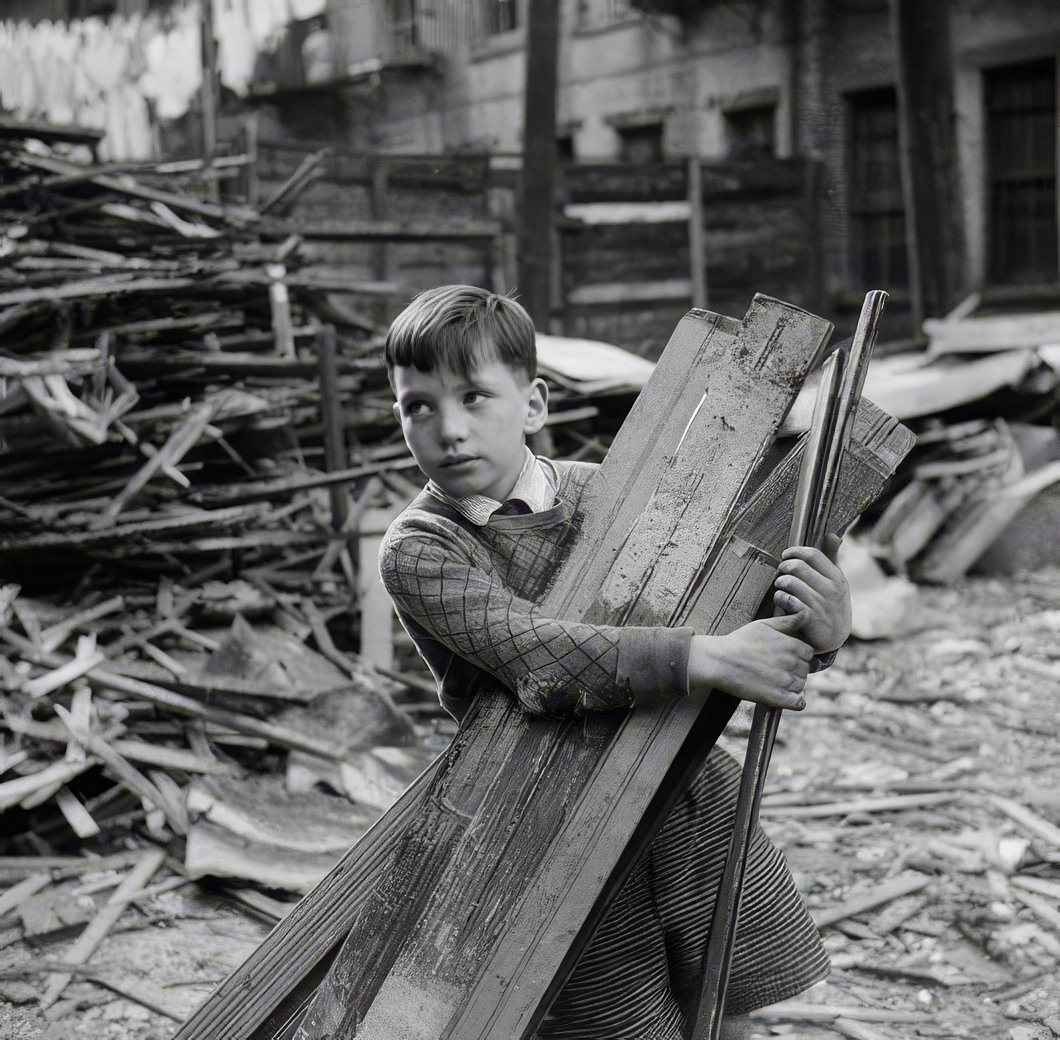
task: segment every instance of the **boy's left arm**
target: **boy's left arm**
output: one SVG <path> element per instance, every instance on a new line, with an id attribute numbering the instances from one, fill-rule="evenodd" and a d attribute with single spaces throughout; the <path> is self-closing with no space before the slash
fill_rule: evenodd
<path id="1" fill-rule="evenodd" d="M 849 636 L 851 628 L 851 603 L 848 583 L 835 561 L 841 540 L 836 535 L 828 535 L 823 550 L 805 547 L 789 547 L 783 554 L 775 583 L 774 604 L 786 614 L 804 614 L 804 621 L 799 634 L 814 650 L 818 670 L 831 664 L 836 652 Z"/>

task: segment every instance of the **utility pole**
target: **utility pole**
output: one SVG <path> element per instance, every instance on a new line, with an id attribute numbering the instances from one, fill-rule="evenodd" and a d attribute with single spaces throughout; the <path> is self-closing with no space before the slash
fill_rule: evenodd
<path id="1" fill-rule="evenodd" d="M 556 100 L 557 88 L 559 0 L 529 0 L 527 17 L 522 178 L 518 236 L 518 270 L 520 298 L 540 331 L 550 332 L 553 208 L 556 157 Z"/>
<path id="2" fill-rule="evenodd" d="M 896 52 L 900 158 L 905 207 L 913 324 L 918 330 L 925 317 L 940 317 L 952 308 L 960 291 L 962 248 L 959 187 L 954 172 L 959 169 L 956 140 L 949 4 L 941 0 L 890 0 L 890 12 Z"/>
<path id="3" fill-rule="evenodd" d="M 217 90 L 217 65 L 216 42 L 214 35 L 214 21 L 213 0 L 200 0 L 200 28 L 202 77 L 201 92 L 202 138 L 201 142 L 204 173 L 207 177 L 216 154 L 218 105 Z M 216 181 L 207 180 L 212 187 L 212 193 L 216 195 Z"/>

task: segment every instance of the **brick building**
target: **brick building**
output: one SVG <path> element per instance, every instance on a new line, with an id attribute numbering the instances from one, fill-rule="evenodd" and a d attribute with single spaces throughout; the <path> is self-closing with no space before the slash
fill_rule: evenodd
<path id="1" fill-rule="evenodd" d="M 636 0 L 659 5 L 648 13 L 626 0 L 560 0 L 556 139 L 559 156 L 576 163 L 622 161 L 639 164 L 697 156 L 710 164 L 798 161 L 813 169 L 807 197 L 817 290 L 802 294 L 802 302 L 840 312 L 870 285 L 887 286 L 899 307 L 909 285 L 913 316 L 945 312 L 971 290 L 1054 300 L 1058 290 L 1057 100 L 1060 10 L 1054 0 L 949 0 Z M 265 139 L 338 144 L 358 154 L 520 153 L 528 0 L 320 0 L 300 5 L 311 17 L 292 19 L 284 36 L 258 59 L 240 108 L 257 110 Z M 10 0 L 11 16 L 120 16 L 174 6 L 158 0 Z M 273 0 L 210 0 L 216 15 Z"/>

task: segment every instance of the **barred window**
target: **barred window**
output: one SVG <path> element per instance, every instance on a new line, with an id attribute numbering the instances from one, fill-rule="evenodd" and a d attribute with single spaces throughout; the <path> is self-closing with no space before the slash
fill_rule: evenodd
<path id="1" fill-rule="evenodd" d="M 988 188 L 988 271 L 990 281 L 1001 284 L 1053 283 L 1058 277 L 1057 144 L 1056 60 L 1052 59 L 989 70 L 984 74 L 984 100 L 986 112 L 986 157 Z"/>
<path id="2" fill-rule="evenodd" d="M 908 284 L 908 267 L 906 227 L 899 158 L 897 97 L 893 87 L 848 94 L 849 118 L 848 216 L 851 234 L 852 270 L 860 285 L 904 286 Z"/>

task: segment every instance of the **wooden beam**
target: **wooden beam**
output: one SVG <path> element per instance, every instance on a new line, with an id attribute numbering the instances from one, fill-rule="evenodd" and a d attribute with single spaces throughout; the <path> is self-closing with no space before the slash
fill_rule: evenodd
<path id="1" fill-rule="evenodd" d="M 301 1026 L 305 1038 L 423 1039 L 520 1036 L 532 1029 L 552 984 L 575 960 L 567 957 L 580 934 L 587 942 L 601 879 L 630 867 L 622 858 L 672 759 L 655 740 L 668 712 L 631 712 L 619 726 L 611 715 L 557 721 L 527 716 L 503 688 L 485 688 L 454 740 L 447 763 L 373 898 L 356 914 L 347 943 Z M 736 329 L 692 311 L 674 335 L 693 343 L 680 383 L 648 399 L 665 417 L 633 411 L 578 508 L 583 517 L 580 536 L 540 604 L 543 614 L 606 624 L 669 625 L 734 509 L 751 471 L 766 450 L 832 326 L 804 311 L 758 296 Z M 729 623 L 751 620 L 761 595 L 748 603 L 727 594 L 744 611 Z M 519 981 L 502 989 L 482 982 L 468 993 L 468 981 L 499 978 Z M 690 725 L 697 715 L 690 700 L 674 708 Z M 654 428 L 657 435 L 647 451 L 637 444 Z"/>
<path id="2" fill-rule="evenodd" d="M 693 157 L 688 160 L 688 207 L 691 298 L 693 307 L 703 308 L 707 307 L 706 244 L 702 190 L 702 165 L 699 157 Z"/>
<path id="3" fill-rule="evenodd" d="M 940 317 L 949 311 L 960 295 L 962 250 L 959 184 L 953 172 L 960 167 L 957 149 L 953 87 L 954 79 L 950 22 L 950 5 L 942 3 L 918 3 L 914 0 L 890 0 L 891 23 L 895 41 L 901 173 L 906 213 L 907 250 L 914 325 L 918 329 L 926 317 Z"/>
<path id="4" fill-rule="evenodd" d="M 560 723 L 528 718 L 513 708 L 507 693 L 482 696 L 448 755 L 431 767 L 382 821 L 183 1026 L 176 1039 L 289 1037 L 332 960 L 336 963 L 299 1035 L 351 1036 L 352 1023 L 368 1013 L 374 1023 L 367 1035 L 477 1036 L 474 1022 L 497 1015 L 496 1036 L 517 1037 L 541 1014 L 592 928 L 601 876 L 615 884 L 664 811 L 665 791 L 692 776 L 732 698 L 713 697 L 701 714 L 688 702 L 674 708 L 686 727 L 699 718 L 705 727 L 673 746 L 668 712 L 632 712 L 620 732 L 640 744 L 619 744 L 613 718 Z M 753 615 L 776 560 L 737 535 L 728 522 L 735 506 L 758 501 L 760 514 L 744 511 L 745 523 L 765 524 L 788 473 L 768 490 L 764 471 L 748 479 L 828 329 L 827 322 L 758 296 L 743 324 L 698 312 L 683 320 L 582 503 L 581 536 L 554 582 L 545 606 L 561 616 L 641 624 L 667 624 L 685 616 L 703 631 Z M 902 454 L 901 428 L 876 411 L 865 418 L 872 445 L 842 485 L 850 495 L 836 513 L 847 513 L 866 492 Z M 592 799 L 563 798 L 540 778 L 562 767 L 574 792 L 601 769 Z M 503 963 L 502 977 L 520 979 L 497 1009 L 497 987 L 481 980 Z M 441 965 L 432 956 L 432 941 L 454 920 L 468 920 L 467 929 L 446 938 Z M 736 408 L 718 383 L 719 372 L 737 358 L 736 384 Z M 654 738 L 672 743 L 660 777 L 654 764 Z M 420 995 L 428 1012 L 410 1022 L 403 1000 Z M 518 819 L 513 853 L 501 850 L 506 822 Z M 533 905 L 518 906 L 527 878 L 535 879 Z M 703 591 L 728 587 L 725 611 Z M 567 928 L 567 896 L 574 898 L 580 919 Z M 504 864 L 486 887 L 480 883 L 500 855 Z M 722 530 L 730 531 L 721 554 L 710 551 Z M 530 949 L 527 928 L 547 936 Z M 519 778 L 517 785 L 492 785 L 500 775 Z M 688 552 L 666 554 L 663 545 L 687 545 Z M 398 954 L 414 922 L 419 934 Z M 494 929 L 483 916 L 487 907 L 498 913 Z M 620 754 L 600 759 L 613 740 Z M 572 878 L 571 864 L 591 864 Z M 418 971 L 424 957 L 432 960 L 430 972 Z M 468 884 L 469 863 L 479 884 Z M 347 931 L 345 953 L 335 955 Z"/>
<path id="5" fill-rule="evenodd" d="M 551 280 L 554 212 L 553 196 L 556 161 L 556 106 L 559 35 L 559 0 L 529 0 L 526 34 L 524 108 L 519 223 L 519 288 L 522 302 L 540 331 L 551 332 Z"/>
<path id="6" fill-rule="evenodd" d="M 264 1039 L 293 1015 L 300 1017 L 350 930 L 351 921 L 371 897 L 374 881 L 387 872 L 394 850 L 429 792 L 430 783 L 445 762 L 441 756 L 394 807 L 252 955 L 224 981 L 198 1011 L 190 1017 L 174 1040 L 207 1040 L 220 1035 L 236 1040 L 252 1037 Z M 668 456 L 660 441 L 676 444 L 701 393 L 687 377 L 702 364 L 701 355 L 715 337 L 724 341 L 713 349 L 731 346 L 738 323 L 725 317 L 705 315 L 681 322 L 619 434 L 619 450 L 627 452 L 626 463 L 632 472 L 659 473 Z M 596 512 L 587 519 L 590 529 L 582 533 L 581 543 L 596 545 L 613 525 L 630 524 L 647 500 L 646 488 L 636 495 L 622 482 L 608 482 L 609 469 L 597 481 Z M 620 455 L 611 454 L 610 465 L 616 479 Z M 683 402 L 685 416 L 675 416 L 675 402 Z"/>
<path id="7" fill-rule="evenodd" d="M 345 439 L 344 418 L 340 391 L 335 329 L 329 325 L 322 329 L 316 340 L 321 412 L 325 452 L 325 472 L 337 472 L 347 468 L 349 460 Z M 332 526 L 335 531 L 342 531 L 349 511 L 346 490 L 341 484 L 332 484 L 329 489 Z"/>
<path id="8" fill-rule="evenodd" d="M 517 915 L 509 921 L 495 956 L 481 969 L 475 990 L 442 1034 L 446 1038 L 528 1037 L 539 1025 L 608 904 L 717 739 L 737 702 L 723 693 L 712 693 L 704 705 L 689 699 L 664 712 L 635 712 L 629 716 L 580 798 L 579 809 L 596 811 L 575 816 L 556 840 Z M 752 618 L 771 587 L 786 533 L 775 517 L 791 513 L 800 455 L 794 451 L 761 487 L 713 554 L 671 623 L 686 623 L 703 632 L 725 632 Z M 856 444 L 857 460 L 848 468 L 836 510 L 836 530 L 841 530 L 879 493 L 889 474 L 912 445 L 912 435 L 869 404 L 860 415 Z M 493 979 L 519 979 L 498 994 Z M 579 838 L 595 826 L 595 841 L 579 846 Z M 598 878 L 610 868 L 612 873 L 601 889 Z M 581 924 L 573 943 L 569 935 Z M 557 955 L 569 943 L 564 957 Z"/>

